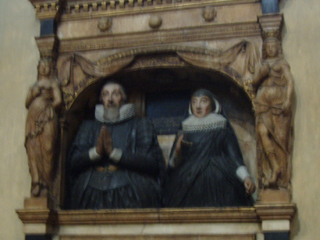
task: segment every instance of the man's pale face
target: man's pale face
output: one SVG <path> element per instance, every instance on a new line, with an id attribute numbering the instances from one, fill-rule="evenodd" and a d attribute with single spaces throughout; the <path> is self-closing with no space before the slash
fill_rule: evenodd
<path id="1" fill-rule="evenodd" d="M 105 108 L 112 108 L 116 107 L 118 108 L 121 106 L 122 102 L 122 98 L 121 89 L 120 85 L 116 84 L 108 84 L 104 86 L 101 93 L 102 101 Z"/>
<path id="2" fill-rule="evenodd" d="M 192 111 L 194 116 L 199 117 L 197 118 L 202 118 L 206 116 L 212 111 L 210 98 L 206 96 L 201 96 L 199 97 L 192 97 L 191 104 Z"/>

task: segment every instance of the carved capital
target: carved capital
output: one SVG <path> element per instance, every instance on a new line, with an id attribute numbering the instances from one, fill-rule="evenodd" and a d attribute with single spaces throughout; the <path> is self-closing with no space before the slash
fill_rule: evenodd
<path id="1" fill-rule="evenodd" d="M 59 45 L 59 38 L 58 40 L 57 36 L 50 36 L 48 37 L 42 37 L 36 38 L 36 41 L 38 48 L 39 49 L 41 58 L 50 57 L 56 59 Z"/>
<path id="2" fill-rule="evenodd" d="M 274 38 L 281 39 L 281 33 L 283 21 L 283 15 L 281 14 L 273 14 L 271 15 L 267 15 L 259 16 L 258 19 L 260 25 L 262 30 L 262 36 L 264 40 L 271 37 Z"/>

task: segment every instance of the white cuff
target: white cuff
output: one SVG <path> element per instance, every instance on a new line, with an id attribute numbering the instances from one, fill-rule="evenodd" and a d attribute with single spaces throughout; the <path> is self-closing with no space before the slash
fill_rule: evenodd
<path id="1" fill-rule="evenodd" d="M 250 175 L 246 167 L 245 166 L 241 166 L 237 168 L 236 173 L 237 177 L 241 180 L 242 180 L 243 182 L 246 177 L 250 177 Z"/>
<path id="2" fill-rule="evenodd" d="M 111 159 L 116 162 L 119 162 L 122 156 L 122 150 L 120 149 L 114 148 L 110 155 L 110 159 Z"/>
<path id="3" fill-rule="evenodd" d="M 96 147 L 92 147 L 94 148 L 89 149 L 89 158 L 93 161 L 99 160 L 101 157 L 97 152 L 96 149 Z"/>

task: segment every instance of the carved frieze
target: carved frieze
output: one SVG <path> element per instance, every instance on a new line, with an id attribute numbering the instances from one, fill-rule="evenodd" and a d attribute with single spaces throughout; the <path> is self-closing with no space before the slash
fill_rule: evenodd
<path id="1" fill-rule="evenodd" d="M 78 51 L 84 51 L 104 49 L 114 49 L 145 46 L 148 46 L 160 44 L 177 43 L 194 41 L 209 40 L 228 38 L 235 38 L 255 36 L 260 36 L 261 32 L 259 24 L 255 22 L 249 23 L 230 24 L 212 25 L 182 29 L 178 29 L 155 32 L 132 33 L 124 35 L 120 34 L 116 35 L 91 38 L 61 40 L 60 51 L 61 53 Z"/>

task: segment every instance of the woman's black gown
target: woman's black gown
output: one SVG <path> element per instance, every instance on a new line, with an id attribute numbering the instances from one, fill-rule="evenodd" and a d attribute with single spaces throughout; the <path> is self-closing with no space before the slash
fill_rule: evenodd
<path id="1" fill-rule="evenodd" d="M 243 182 L 237 177 L 236 172 L 239 167 L 244 165 L 242 156 L 237 139 L 229 122 L 225 118 L 224 121 L 212 124 L 210 126 L 200 127 L 190 130 L 183 130 L 184 137 L 183 140 L 193 144 L 182 144 L 182 164 L 170 170 L 168 179 L 164 194 L 164 203 L 165 207 L 215 207 L 238 206 L 252 206 L 252 198 L 246 193 Z"/>

